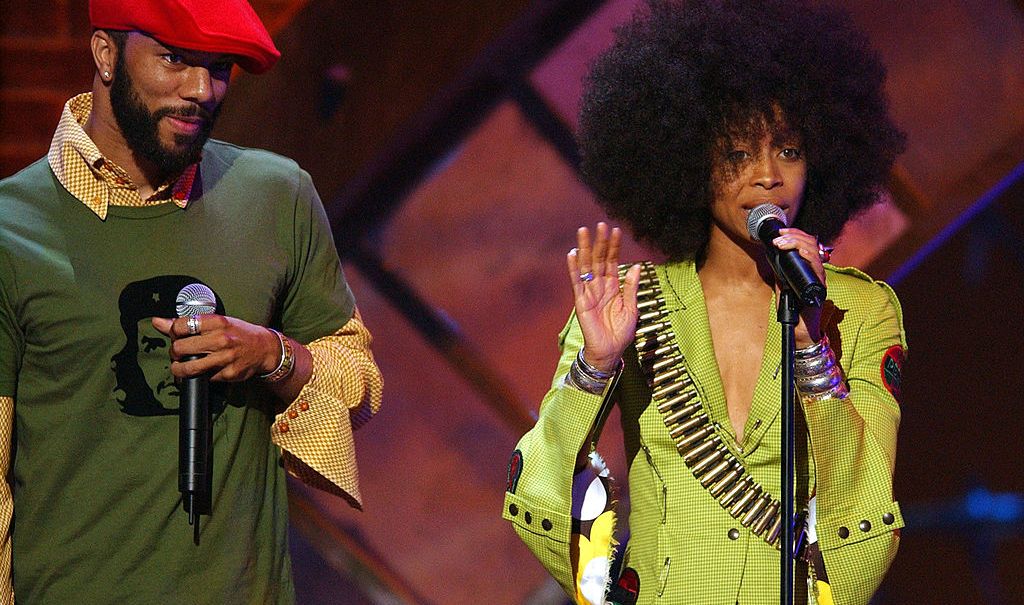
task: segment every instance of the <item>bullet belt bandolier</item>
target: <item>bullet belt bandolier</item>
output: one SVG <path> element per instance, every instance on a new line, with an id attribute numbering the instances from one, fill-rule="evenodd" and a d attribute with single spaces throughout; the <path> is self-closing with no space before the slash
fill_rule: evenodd
<path id="1" fill-rule="evenodd" d="M 653 400 L 683 461 L 703 487 L 733 518 L 769 544 L 778 549 L 782 524 L 781 504 L 748 474 L 741 461 L 730 452 L 718 434 L 717 423 L 711 422 L 687 369 L 664 305 L 664 296 L 653 264 L 645 261 L 642 265 L 638 295 L 638 319 L 635 344 L 642 371 L 652 391 Z"/>

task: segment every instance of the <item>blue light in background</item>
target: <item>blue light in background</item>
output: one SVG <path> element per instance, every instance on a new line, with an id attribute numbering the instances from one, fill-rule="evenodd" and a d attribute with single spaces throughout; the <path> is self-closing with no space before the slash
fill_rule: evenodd
<path id="1" fill-rule="evenodd" d="M 1014 493 L 994 493 L 982 487 L 976 487 L 969 491 L 965 498 L 965 506 L 968 516 L 974 520 L 1010 523 L 1019 522 L 1024 518 L 1024 496 Z"/>

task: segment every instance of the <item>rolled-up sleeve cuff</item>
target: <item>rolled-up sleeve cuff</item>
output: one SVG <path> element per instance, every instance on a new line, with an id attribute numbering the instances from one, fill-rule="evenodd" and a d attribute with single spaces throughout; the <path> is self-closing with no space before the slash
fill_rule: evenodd
<path id="1" fill-rule="evenodd" d="M 344 497 L 354 506 L 361 507 L 353 430 L 366 423 L 380 408 L 382 389 L 381 377 L 369 348 L 371 337 L 357 314 L 336 333 L 311 342 L 307 347 L 312 357 L 312 375 L 295 400 L 277 417 L 271 430 L 272 441 L 283 449 L 287 472 L 312 486 Z"/>

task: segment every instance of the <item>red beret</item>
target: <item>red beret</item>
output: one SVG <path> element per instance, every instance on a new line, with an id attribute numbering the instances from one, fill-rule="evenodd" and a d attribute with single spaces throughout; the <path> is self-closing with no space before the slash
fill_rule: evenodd
<path id="1" fill-rule="evenodd" d="M 232 54 L 238 56 L 238 64 L 247 71 L 258 74 L 269 70 L 280 56 L 269 34 L 255 12 L 246 0 L 90 0 L 89 8 L 91 24 L 95 29 L 137 30 L 154 38 L 163 44 L 191 50 Z"/>

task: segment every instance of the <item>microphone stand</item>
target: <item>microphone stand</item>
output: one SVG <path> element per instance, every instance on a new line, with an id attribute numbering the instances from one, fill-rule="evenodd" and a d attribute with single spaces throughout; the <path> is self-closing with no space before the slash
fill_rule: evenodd
<path id="1" fill-rule="evenodd" d="M 793 435 L 794 429 L 795 385 L 795 354 L 796 348 L 795 329 L 799 321 L 799 300 L 796 294 L 790 287 L 782 285 L 777 313 L 778 322 L 782 324 L 781 391 L 782 432 L 781 441 L 781 503 L 782 509 L 780 591 L 780 605 L 792 605 L 794 594 L 794 508 L 795 452 Z"/>
<path id="2" fill-rule="evenodd" d="M 780 604 L 787 605 L 793 604 L 794 560 L 798 548 L 794 541 L 795 459 L 794 433 L 796 328 L 800 320 L 799 311 L 801 303 L 819 308 L 825 300 L 826 291 L 823 283 L 819 281 L 808 264 L 794 251 L 780 251 L 772 242 L 780 227 L 786 227 L 785 214 L 772 204 L 763 204 L 751 210 L 748 216 L 748 231 L 752 238 L 765 244 L 767 258 L 775 274 L 780 290 L 777 318 L 782 327 L 781 383 L 781 493 L 780 498 L 781 516 Z"/>

